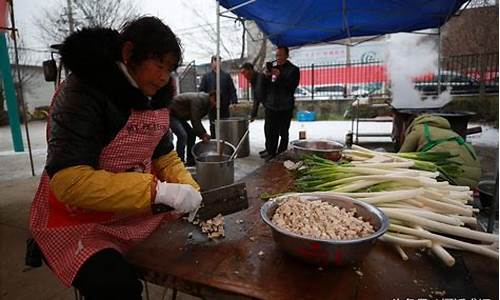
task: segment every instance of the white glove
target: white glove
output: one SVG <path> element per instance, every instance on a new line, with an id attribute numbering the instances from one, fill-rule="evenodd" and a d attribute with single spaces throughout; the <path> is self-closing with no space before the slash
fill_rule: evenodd
<path id="1" fill-rule="evenodd" d="M 156 204 L 164 204 L 169 206 L 182 213 L 192 212 L 198 209 L 200 205 L 202 198 L 200 193 L 194 189 L 191 185 L 187 184 L 168 183 L 159 181 L 158 180 L 156 188 L 156 196 L 154 202 Z"/>

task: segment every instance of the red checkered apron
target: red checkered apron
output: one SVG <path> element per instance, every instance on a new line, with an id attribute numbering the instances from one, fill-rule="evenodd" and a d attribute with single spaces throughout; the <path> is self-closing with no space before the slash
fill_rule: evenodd
<path id="1" fill-rule="evenodd" d="M 180 215 L 176 213 L 170 213 L 154 215 L 149 212 L 131 215 L 122 215 L 115 213 L 90 211 L 68 206 L 58 201 L 50 189 L 48 174 L 44 171 L 35 196 L 30 214 L 30 230 L 41 249 L 48 264 L 65 285 L 70 286 L 79 269 L 86 260 L 98 251 L 107 248 L 112 248 L 122 253 L 149 236 L 163 221 L 177 219 Z M 153 152 L 161 138 L 168 129 L 169 119 L 168 109 L 158 109 L 160 110 L 132 111 L 126 124 L 111 143 L 104 148 L 99 159 L 99 168 L 112 172 L 122 172 L 133 169 L 151 172 L 151 159 Z"/>

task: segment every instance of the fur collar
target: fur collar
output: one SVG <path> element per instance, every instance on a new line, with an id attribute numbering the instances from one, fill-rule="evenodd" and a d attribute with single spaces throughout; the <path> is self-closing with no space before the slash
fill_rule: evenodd
<path id="1" fill-rule="evenodd" d="M 163 108 L 169 104 L 173 95 L 173 87 L 169 84 L 161 89 L 149 100 L 139 89 L 132 86 L 116 63 L 120 60 L 121 39 L 118 31 L 106 28 L 85 28 L 72 34 L 66 38 L 60 50 L 60 52 L 64 66 L 71 71 L 72 76 L 74 75 L 85 83 L 109 96 L 112 101 L 117 105 L 126 109 L 137 109 L 141 110 Z"/>

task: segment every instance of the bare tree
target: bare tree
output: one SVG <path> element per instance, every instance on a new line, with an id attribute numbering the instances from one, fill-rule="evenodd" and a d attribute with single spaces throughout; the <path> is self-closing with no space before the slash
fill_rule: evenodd
<path id="1" fill-rule="evenodd" d="M 462 67 L 476 72 L 476 78 L 480 84 L 480 94 L 483 99 L 485 92 L 485 84 L 489 77 L 485 75 L 489 70 L 494 69 L 498 70 L 498 30 L 499 26 L 498 19 L 498 3 L 487 0 L 476 0 L 471 2 L 472 7 L 462 11 L 460 15 L 450 20 L 444 27 L 444 34 L 442 42 L 442 48 L 444 56 L 475 55 L 477 59 L 471 64 L 470 60 L 463 61 L 469 64 Z"/>
<path id="2" fill-rule="evenodd" d="M 23 90 L 23 92 L 30 91 L 33 87 L 35 79 L 36 73 L 30 66 L 34 65 L 33 57 L 30 54 L 30 49 L 25 48 L 23 39 L 18 39 L 18 54 L 20 69 L 20 81 L 17 72 L 17 68 L 15 56 L 15 50 L 13 46 L 9 47 L 9 58 L 11 65 L 12 77 L 16 93 L 19 93 L 19 91 Z M 3 90 L 3 84 L 0 84 L 0 126 L 6 125 L 8 122 L 7 118 L 7 114 L 5 110 L 5 102 Z M 22 89 L 19 88 L 22 86 Z"/>
<path id="3" fill-rule="evenodd" d="M 240 60 L 246 58 L 254 63 L 257 69 L 261 70 L 266 58 L 266 55 L 269 49 L 268 40 L 260 30 L 256 29 L 251 29 L 255 34 L 251 35 L 246 21 L 237 17 L 233 20 L 221 17 L 221 30 L 223 37 L 220 42 L 221 56 L 226 58 L 233 59 L 239 58 Z M 185 8 L 193 12 L 199 22 L 196 26 L 175 32 L 181 37 L 181 38 L 197 48 L 197 53 L 208 56 L 213 55 L 216 51 L 217 33 L 214 22 L 210 22 L 210 17 L 201 12 L 194 2 L 185 1 L 183 4 Z M 235 52 L 236 47 L 229 47 L 236 45 L 241 49 L 239 53 Z M 249 22 L 251 28 L 256 28 L 253 22 Z M 253 46 L 249 47 L 250 42 Z M 258 43 L 256 47 L 254 45 Z"/>
<path id="4" fill-rule="evenodd" d="M 195 45 L 207 55 L 213 55 L 216 51 L 217 35 L 217 31 L 214 23 L 209 21 L 207 15 L 202 13 L 193 3 L 187 1 L 182 3 L 185 8 L 190 10 L 197 17 L 198 23 L 194 30 L 195 31 L 181 32 L 179 35 L 186 39 L 189 42 Z M 229 58 L 235 58 L 236 56 L 230 49 L 229 44 L 242 44 L 238 37 L 234 38 L 231 34 L 226 34 L 223 39 L 221 38 L 220 42 L 221 56 Z M 221 29 L 232 29 L 231 33 L 235 31 L 235 29 L 240 30 L 234 27 L 227 26 L 227 19 L 222 18 L 221 23 L 224 19 L 224 24 L 221 25 Z M 199 37 L 200 32 L 204 38 Z"/>
<path id="5" fill-rule="evenodd" d="M 138 16 L 139 14 L 138 10 L 134 3 L 130 0 L 58 0 L 53 7 L 43 9 L 38 18 L 34 20 L 40 31 L 39 41 L 47 45 L 62 42 L 66 36 L 70 33 L 70 22 L 72 22 L 71 27 L 78 29 L 84 27 L 98 26 L 116 28 L 120 26 L 125 22 Z M 69 8 L 68 3 L 71 5 Z"/>
<path id="6" fill-rule="evenodd" d="M 14 83 L 16 87 L 16 91 L 19 91 L 19 86 L 22 85 L 22 90 L 26 92 L 30 91 L 33 87 L 37 74 L 32 67 L 36 65 L 32 53 L 33 49 L 26 48 L 25 44 L 23 39 L 18 39 L 18 55 L 19 61 L 20 81 L 17 74 L 17 66 L 15 63 L 15 50 L 13 47 L 9 47 L 9 52 L 10 60 L 12 67 L 12 75 Z"/>
<path id="7" fill-rule="evenodd" d="M 239 19 L 240 23 L 241 22 L 242 27 L 243 27 L 241 40 L 242 42 L 241 50 L 240 59 L 242 59 L 245 57 L 246 39 L 246 34 L 247 30 L 245 24 L 245 20 L 240 18 Z"/>
<path id="8" fill-rule="evenodd" d="M 489 6 L 498 5 L 498 0 L 471 0 L 468 6 L 469 8 L 473 8 Z"/>
<path id="9" fill-rule="evenodd" d="M 257 71 L 261 72 L 263 69 L 264 63 L 266 58 L 267 48 L 267 41 L 268 40 L 264 39 L 261 41 L 261 45 L 259 50 L 257 54 L 252 63 L 256 68 Z"/>
<path id="10" fill-rule="evenodd" d="M 481 0 L 475 0 L 473 8 L 464 10 L 460 15 L 451 19 L 444 27 L 444 34 L 442 42 L 443 52 L 446 56 L 488 53 L 498 52 L 498 5 L 492 6 L 485 5 L 491 1 Z"/>
<path id="11" fill-rule="evenodd" d="M 246 36 L 248 47 L 248 59 L 254 66 L 257 71 L 262 71 L 267 57 L 270 53 L 271 47 L 272 44 L 266 36 L 254 22 L 249 22 L 246 27 L 247 31 L 247 36 Z"/>

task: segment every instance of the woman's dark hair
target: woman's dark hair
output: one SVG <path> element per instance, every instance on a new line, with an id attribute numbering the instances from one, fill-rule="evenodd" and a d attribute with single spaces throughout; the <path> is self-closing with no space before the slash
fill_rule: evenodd
<path id="1" fill-rule="evenodd" d="M 134 47 L 130 59 L 132 62 L 138 63 L 150 58 L 155 58 L 162 59 L 165 54 L 170 53 L 179 59 L 175 68 L 177 68 L 182 62 L 182 51 L 179 39 L 175 35 L 170 28 L 166 25 L 158 18 L 150 16 L 144 16 L 126 23 L 124 25 L 121 29 L 121 42 L 122 44 L 128 41 L 132 43 Z"/>

